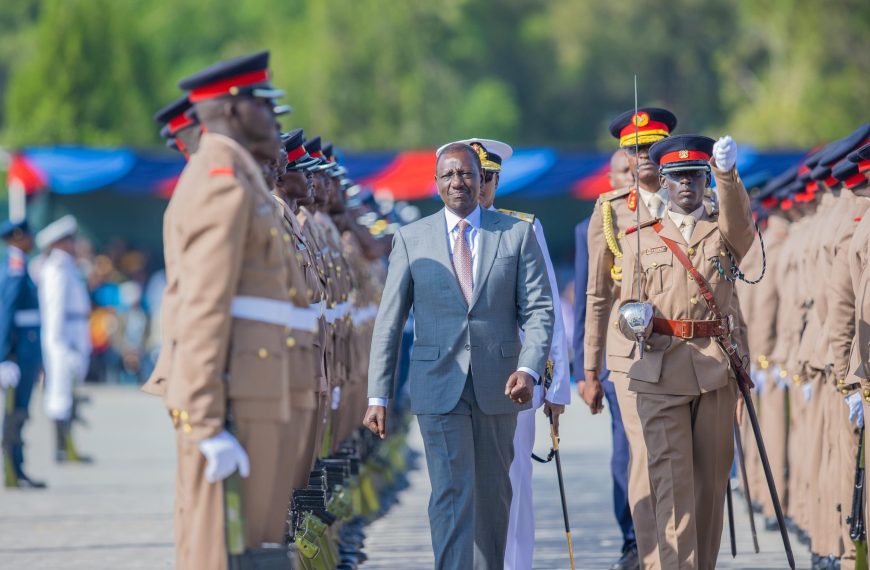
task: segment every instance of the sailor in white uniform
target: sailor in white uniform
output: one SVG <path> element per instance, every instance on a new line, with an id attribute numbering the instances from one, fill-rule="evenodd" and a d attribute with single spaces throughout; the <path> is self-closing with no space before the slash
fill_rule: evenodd
<path id="1" fill-rule="evenodd" d="M 39 284 L 38 289 L 42 328 L 42 348 L 45 373 L 44 408 L 46 415 L 55 422 L 57 441 L 56 461 L 80 462 L 88 460 L 77 453 L 71 434 L 71 423 L 74 418 L 74 388 L 83 382 L 87 373 L 91 354 L 91 340 L 89 326 L 91 304 L 86 284 L 74 257 L 75 239 L 77 224 L 74 216 L 65 216 L 45 227 L 36 235 L 36 243 L 44 256 L 39 272 Z"/>
<path id="2" fill-rule="evenodd" d="M 541 223 L 534 215 L 510 210 L 498 209 L 497 211 L 531 223 L 543 255 L 552 292 L 555 320 L 550 356 L 552 367 L 552 381 L 545 394 L 544 377 L 535 388 L 532 408 L 519 413 L 514 439 L 514 457 L 510 470 L 512 497 L 504 565 L 504 570 L 528 570 L 532 568 L 534 548 L 535 523 L 532 488 L 532 451 L 535 440 L 535 413 L 542 405 L 546 414 L 552 414 L 557 428 L 559 416 L 570 402 L 571 398 L 568 339 L 562 314 L 558 285 Z M 509 145 L 491 139 L 474 138 L 458 141 L 472 146 L 480 156 L 484 174 L 484 182 L 479 197 L 480 207 L 495 210 L 494 197 L 498 186 L 502 162 L 512 156 L 513 150 Z"/>

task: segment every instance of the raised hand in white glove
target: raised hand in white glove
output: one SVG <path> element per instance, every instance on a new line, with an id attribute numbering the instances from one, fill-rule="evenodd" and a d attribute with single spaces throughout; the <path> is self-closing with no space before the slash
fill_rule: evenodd
<path id="1" fill-rule="evenodd" d="M 737 155 L 737 147 L 731 136 L 727 135 L 718 139 L 714 145 L 713 150 L 713 156 L 717 166 L 720 170 L 729 171 L 733 169 L 736 163 Z"/>
<path id="2" fill-rule="evenodd" d="M 207 460 L 205 473 L 207 481 L 214 483 L 225 479 L 238 469 L 239 473 L 243 478 L 248 476 L 250 472 L 250 465 L 248 456 L 236 438 L 226 430 L 217 435 L 199 442 L 198 447 Z"/>
<path id="3" fill-rule="evenodd" d="M 849 408 L 849 420 L 850 424 L 855 423 L 860 428 L 864 426 L 864 415 L 862 397 L 860 393 L 853 393 L 845 398 L 845 402 Z"/>
<path id="4" fill-rule="evenodd" d="M 804 384 L 803 383 L 802 388 L 804 397 L 806 402 L 808 402 L 811 400 L 813 392 L 812 385 L 808 382 Z"/>
<path id="5" fill-rule="evenodd" d="M 6 389 L 7 388 L 16 388 L 20 380 L 20 369 L 16 363 L 11 361 L 0 362 L 0 388 Z"/>

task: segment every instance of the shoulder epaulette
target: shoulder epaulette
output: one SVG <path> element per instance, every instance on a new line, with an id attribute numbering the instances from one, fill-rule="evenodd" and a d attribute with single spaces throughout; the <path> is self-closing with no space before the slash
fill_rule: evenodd
<path id="1" fill-rule="evenodd" d="M 608 201 L 628 196 L 632 190 L 630 186 L 625 186 L 625 187 L 617 189 L 601 194 L 599 199 L 602 201 Z"/>
<path id="2" fill-rule="evenodd" d="M 504 209 L 497 209 L 498 212 L 502 213 L 529 223 L 534 223 L 535 219 L 535 215 L 527 213 Z"/>

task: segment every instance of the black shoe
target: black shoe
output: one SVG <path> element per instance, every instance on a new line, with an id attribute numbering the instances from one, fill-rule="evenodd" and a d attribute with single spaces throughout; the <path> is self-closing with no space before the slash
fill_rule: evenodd
<path id="1" fill-rule="evenodd" d="M 764 526 L 767 531 L 779 531 L 779 523 L 775 517 L 766 517 L 764 520 Z"/>
<path id="2" fill-rule="evenodd" d="M 44 482 L 31 479 L 26 475 L 22 473 L 17 475 L 16 480 L 12 485 L 8 480 L 6 486 L 7 488 L 30 489 L 43 489 L 47 488 L 46 482 Z"/>
<path id="3" fill-rule="evenodd" d="M 636 545 L 635 546 L 629 547 L 623 550 L 623 553 L 619 560 L 610 567 L 610 570 L 639 570 L 640 566 L 638 553 Z"/>

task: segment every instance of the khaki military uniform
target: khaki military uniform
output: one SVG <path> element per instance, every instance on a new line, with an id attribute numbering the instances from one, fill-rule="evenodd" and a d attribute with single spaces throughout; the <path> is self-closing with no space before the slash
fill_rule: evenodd
<path id="1" fill-rule="evenodd" d="M 647 341 L 647 353 L 639 360 L 635 343 L 631 342 L 627 357 L 632 362 L 627 371 L 631 390 L 637 393 L 637 407 L 647 448 L 649 475 L 655 501 L 660 564 L 662 568 L 714 568 L 718 554 L 724 514 L 724 496 L 733 455 L 732 425 L 738 392 L 728 359 L 713 338 L 702 337 L 687 339 L 653 333 Z M 753 244 L 754 234 L 748 196 L 736 171 L 724 172 L 713 167 L 719 191 L 721 209 L 718 216 L 703 212 L 688 242 L 667 214 L 662 221 L 661 235 L 680 243 L 697 269 L 709 282 L 718 306 L 726 310 L 733 307 L 734 284 L 720 277 L 715 259 L 727 268 L 729 251 L 739 263 Z M 621 303 L 636 299 L 628 285 L 636 281 L 636 258 L 640 258 L 642 296 L 655 307 L 655 317 L 675 320 L 703 320 L 711 318 L 697 285 L 652 227 L 640 229 L 640 246 L 638 250 L 634 234 L 620 241 L 624 255 Z"/>
<path id="2" fill-rule="evenodd" d="M 243 147 L 226 136 L 206 133 L 182 175 L 164 218 L 165 257 L 168 287 L 163 306 L 164 345 L 159 364 L 148 384 L 149 391 L 163 395 L 176 429 L 178 460 L 175 519 L 177 568 L 226 568 L 223 483 L 208 483 L 204 475 L 206 463 L 197 443 L 227 429 L 228 413 L 232 413 L 236 436 L 250 457 L 251 473 L 244 481 L 242 495 L 247 547 L 255 548 L 266 542 L 283 543 L 286 508 L 290 499 L 293 444 L 294 377 L 290 374 L 293 349 L 288 340 L 297 334 L 289 317 L 284 325 L 235 316 L 239 298 L 253 299 L 249 304 L 278 306 L 288 315 L 294 306 L 308 306 L 297 293 L 305 284 L 300 271 L 288 260 L 279 214 L 262 178 L 260 167 Z"/>
<path id="3" fill-rule="evenodd" d="M 645 568 L 653 569 L 660 568 L 659 564 L 654 505 L 651 493 L 646 460 L 647 452 L 640 420 L 637 414 L 636 395 L 628 389 L 628 371 L 633 343 L 625 338 L 616 328 L 621 284 L 630 287 L 632 281 L 624 279 L 625 265 L 619 237 L 625 230 L 636 224 L 637 214 L 636 208 L 640 208 L 641 223 L 653 218 L 643 199 L 638 199 L 638 194 L 628 187 L 601 194 L 594 208 L 588 231 L 589 273 L 587 284 L 587 314 L 585 323 L 584 368 L 588 370 L 600 370 L 606 353 L 606 366 L 611 372 L 610 378 L 614 386 L 630 450 L 628 486 L 629 504 L 634 524 L 639 556 Z M 656 214 L 661 215 L 662 206 Z"/>

